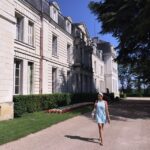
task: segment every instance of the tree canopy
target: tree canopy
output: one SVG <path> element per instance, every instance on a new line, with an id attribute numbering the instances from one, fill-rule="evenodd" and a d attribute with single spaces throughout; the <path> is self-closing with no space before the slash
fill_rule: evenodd
<path id="1" fill-rule="evenodd" d="M 143 79 L 145 83 L 149 83 L 150 85 L 150 72 L 149 68 L 150 64 L 150 0 L 102 0 L 99 2 L 93 2 L 95 1 L 90 2 L 89 7 L 92 12 L 96 15 L 99 22 L 102 22 L 102 30 L 100 33 L 104 34 L 106 33 L 110 33 L 115 37 L 118 39 L 118 47 L 115 48 L 117 49 L 118 53 L 117 61 L 121 64 L 127 65 L 128 64 L 133 64 L 134 71 Z"/>

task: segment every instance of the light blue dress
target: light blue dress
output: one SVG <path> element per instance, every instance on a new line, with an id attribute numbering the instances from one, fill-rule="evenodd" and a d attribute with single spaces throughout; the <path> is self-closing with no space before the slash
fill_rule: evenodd
<path id="1" fill-rule="evenodd" d="M 98 101 L 96 105 L 96 119 L 97 123 L 105 124 L 106 122 L 106 116 L 105 105 L 105 101 L 101 100 L 103 101 Z"/>

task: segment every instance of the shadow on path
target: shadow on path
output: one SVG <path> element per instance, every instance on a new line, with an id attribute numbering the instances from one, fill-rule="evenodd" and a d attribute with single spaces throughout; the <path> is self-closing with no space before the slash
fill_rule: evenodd
<path id="1" fill-rule="evenodd" d="M 122 121 L 127 121 L 129 119 L 150 119 L 150 100 L 122 100 L 118 102 L 116 102 L 109 104 L 109 110 L 110 112 L 111 120 Z M 84 116 L 85 116 L 94 121 L 91 116 L 91 112 L 89 113 L 84 114 Z"/>
<path id="2" fill-rule="evenodd" d="M 65 135 L 66 138 L 75 139 L 84 141 L 89 142 L 95 143 L 99 143 L 98 140 L 100 139 L 94 138 L 88 138 L 79 136 Z"/>
<path id="3" fill-rule="evenodd" d="M 138 100 L 123 100 L 119 102 L 114 104 L 110 105 L 110 112 L 111 118 L 112 120 L 125 121 L 128 119 L 150 119 L 150 101 Z"/>

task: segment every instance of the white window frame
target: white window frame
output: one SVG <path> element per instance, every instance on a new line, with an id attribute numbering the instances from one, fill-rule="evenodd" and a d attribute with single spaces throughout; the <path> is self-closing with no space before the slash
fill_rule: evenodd
<path id="1" fill-rule="evenodd" d="M 53 19 L 57 24 L 58 22 L 58 14 L 57 9 L 53 7 Z"/>
<path id="2" fill-rule="evenodd" d="M 69 44 L 67 44 L 67 62 L 68 62 L 72 61 L 70 59 L 71 49 L 71 45 Z"/>
<path id="3" fill-rule="evenodd" d="M 66 29 L 70 34 L 71 32 L 71 24 L 67 19 L 66 24 Z"/>
<path id="4" fill-rule="evenodd" d="M 70 92 L 70 80 L 71 74 L 70 70 L 68 71 L 67 72 L 67 92 Z"/>
<path id="5" fill-rule="evenodd" d="M 96 66 L 96 61 L 94 61 L 94 72 L 96 73 L 97 72 L 96 69 L 97 69 Z"/>
<path id="6" fill-rule="evenodd" d="M 57 68 L 53 67 L 52 68 L 52 93 L 56 93 L 57 91 Z M 53 69 L 55 72 L 54 77 L 53 74 Z"/>
<path id="7" fill-rule="evenodd" d="M 33 94 L 33 79 L 34 67 L 34 63 L 32 62 L 28 62 L 28 77 L 27 81 L 28 85 L 27 83 L 27 88 L 28 94 Z"/>
<path id="8" fill-rule="evenodd" d="M 28 44 L 32 46 L 34 46 L 34 23 L 30 21 L 28 21 Z"/>
<path id="9" fill-rule="evenodd" d="M 14 62 L 14 95 L 17 95 L 22 94 L 22 81 L 23 75 L 22 77 L 23 73 L 23 61 L 18 59 L 15 59 Z M 16 92 L 16 88 L 18 87 L 18 91 L 17 89 L 18 92 Z M 16 75 L 17 69 L 18 71 L 18 75 Z M 16 79 L 17 80 L 18 78 L 18 84 L 15 83 L 17 83 Z M 17 62 L 19 66 L 18 68 L 17 66 Z"/>
<path id="10" fill-rule="evenodd" d="M 57 36 L 53 34 L 52 36 L 52 54 L 53 56 L 57 56 L 58 54 L 57 55 L 58 51 L 58 37 Z M 54 39 L 54 37 L 56 41 L 53 41 Z"/>
<path id="11" fill-rule="evenodd" d="M 16 40 L 23 42 L 24 40 L 24 17 L 18 13 L 15 13 L 16 23 Z"/>
<path id="12" fill-rule="evenodd" d="M 101 66 L 101 75 L 103 75 L 103 66 Z"/>

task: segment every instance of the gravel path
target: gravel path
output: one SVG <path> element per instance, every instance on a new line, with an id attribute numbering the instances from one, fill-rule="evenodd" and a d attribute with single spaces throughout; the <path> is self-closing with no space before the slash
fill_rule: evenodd
<path id="1" fill-rule="evenodd" d="M 5 144 L 0 146 L 0 150 L 100 150 L 98 149 L 105 150 L 150 150 L 150 101 L 131 101 L 127 100 L 120 103 L 111 105 L 110 108 L 111 116 L 112 120 L 110 125 L 107 124 L 104 129 L 105 133 L 104 142 L 104 146 L 100 146 L 98 142 L 98 129 L 97 125 L 94 120 L 90 119 L 90 114 L 79 116 L 60 123 L 36 133 L 20 139 L 16 141 Z"/>

